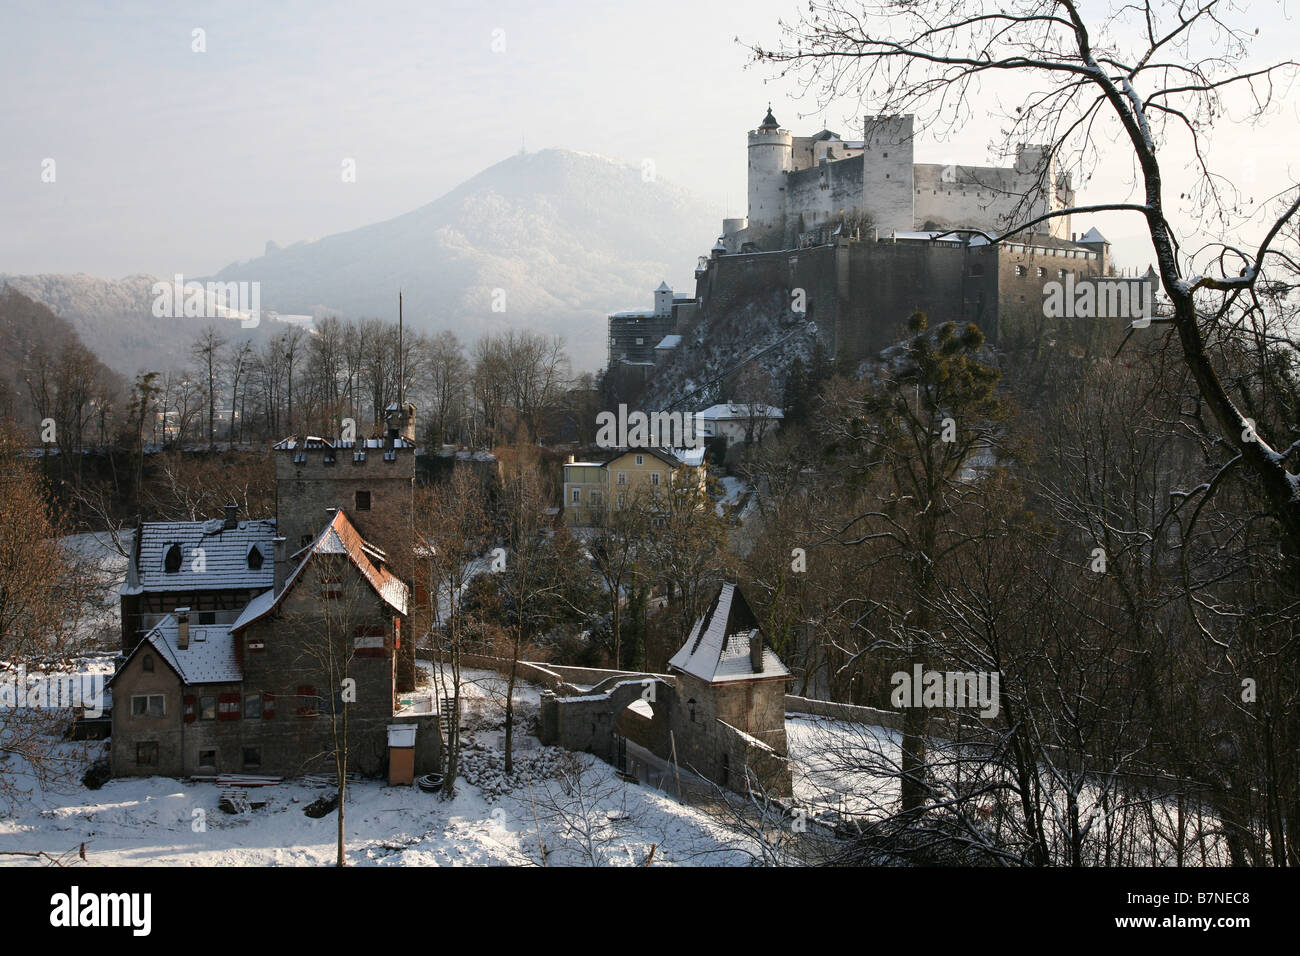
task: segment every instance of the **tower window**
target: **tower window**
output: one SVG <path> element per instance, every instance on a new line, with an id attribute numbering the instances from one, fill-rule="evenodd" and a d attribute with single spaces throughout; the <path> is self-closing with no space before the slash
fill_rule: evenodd
<path id="1" fill-rule="evenodd" d="M 365 491 L 359 491 L 355 492 L 354 499 L 355 509 L 358 511 L 367 511 L 371 510 L 371 492 L 367 490 Z"/>
<path id="2" fill-rule="evenodd" d="M 260 570 L 263 565 L 264 558 L 260 549 L 255 545 L 249 548 L 247 559 L 247 564 L 249 569 L 254 570 Z"/>
<path id="3" fill-rule="evenodd" d="M 178 544 L 172 544 L 168 549 L 165 555 L 164 564 L 164 569 L 165 573 L 172 574 L 179 572 L 182 560 L 182 553 Z"/>

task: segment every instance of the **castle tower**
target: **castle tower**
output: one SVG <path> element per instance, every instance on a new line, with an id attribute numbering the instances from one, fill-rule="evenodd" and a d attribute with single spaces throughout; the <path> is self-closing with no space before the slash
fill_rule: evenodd
<path id="1" fill-rule="evenodd" d="M 780 127 L 770 107 L 759 128 L 748 133 L 748 226 L 752 235 L 757 236 L 772 231 L 784 233 L 786 214 L 786 173 L 793 168 L 793 135 Z"/>
<path id="2" fill-rule="evenodd" d="M 906 232 L 915 229 L 914 162 L 914 115 L 898 116 L 865 116 L 864 128 L 862 211 L 871 217 L 873 227 L 881 238 L 896 232 Z"/>
<path id="3" fill-rule="evenodd" d="M 674 294 L 672 289 L 665 281 L 655 290 L 654 297 L 655 315 L 660 317 L 672 315 L 673 298 Z"/>

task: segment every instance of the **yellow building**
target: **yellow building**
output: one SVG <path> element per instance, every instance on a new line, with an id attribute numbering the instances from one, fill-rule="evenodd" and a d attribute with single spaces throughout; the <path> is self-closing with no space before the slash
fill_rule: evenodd
<path id="1" fill-rule="evenodd" d="M 678 469 L 686 468 L 697 477 L 703 489 L 706 479 L 706 469 L 703 462 L 704 449 L 692 449 L 672 451 L 656 448 L 630 448 L 617 450 L 613 457 L 604 462 L 570 460 L 564 467 L 564 520 L 569 527 L 591 527 L 607 509 L 623 507 L 632 499 L 656 494 L 656 489 L 670 486 Z"/>

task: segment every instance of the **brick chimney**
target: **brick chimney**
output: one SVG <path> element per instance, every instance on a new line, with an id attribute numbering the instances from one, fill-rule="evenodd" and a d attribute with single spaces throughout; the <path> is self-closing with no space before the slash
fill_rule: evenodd
<path id="1" fill-rule="evenodd" d="M 232 530 L 238 528 L 238 506 L 234 503 L 229 503 L 224 506 L 224 523 L 223 528 L 226 530 Z"/>
<path id="2" fill-rule="evenodd" d="M 762 673 L 763 669 L 763 646 L 761 633 L 756 629 L 750 634 L 750 658 L 751 670 L 756 674 Z"/>
<path id="3" fill-rule="evenodd" d="M 283 589 L 289 573 L 289 562 L 286 538 L 282 536 L 278 536 L 273 539 L 274 551 L 274 594 L 278 595 Z"/>
<path id="4" fill-rule="evenodd" d="M 177 645 L 179 650 L 186 650 L 189 645 L 189 607 L 184 608 L 177 608 L 174 613 L 177 620 Z"/>

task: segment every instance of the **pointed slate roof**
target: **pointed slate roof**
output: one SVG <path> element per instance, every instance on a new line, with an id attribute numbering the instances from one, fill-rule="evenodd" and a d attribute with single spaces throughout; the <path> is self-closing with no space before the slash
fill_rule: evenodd
<path id="1" fill-rule="evenodd" d="M 1108 243 L 1096 227 L 1092 227 L 1077 241 L 1080 243 Z"/>
<path id="2" fill-rule="evenodd" d="M 779 122 L 774 118 L 770 102 L 767 112 L 759 128 L 762 129 L 775 129 L 779 128 Z"/>
<path id="3" fill-rule="evenodd" d="M 331 520 L 308 547 L 297 553 L 303 557 L 279 593 L 268 591 L 254 599 L 231 627 L 231 632 L 237 632 L 272 611 L 296 583 L 305 568 L 317 554 L 338 554 L 347 556 L 378 595 L 399 614 L 407 614 L 408 587 L 384 565 L 382 558 L 383 552 L 364 540 L 340 508 Z"/>
<path id="4" fill-rule="evenodd" d="M 684 672 L 707 682 L 716 683 L 731 681 L 791 677 L 790 673 L 773 650 L 763 644 L 761 671 L 754 672 L 750 657 L 750 638 L 761 635 L 757 620 L 739 589 L 734 584 L 725 583 L 705 613 L 696 622 L 688 640 L 669 662 L 669 669 Z"/>

